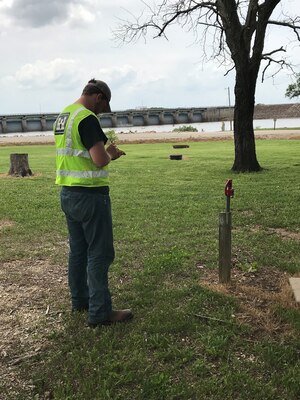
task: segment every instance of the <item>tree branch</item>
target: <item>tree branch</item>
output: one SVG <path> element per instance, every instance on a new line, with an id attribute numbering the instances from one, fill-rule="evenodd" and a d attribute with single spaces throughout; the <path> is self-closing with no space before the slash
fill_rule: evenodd
<path id="1" fill-rule="evenodd" d="M 231 72 L 231 71 L 235 69 L 235 68 L 234 64 L 230 69 L 226 71 L 227 72 L 223 75 L 226 76 Z"/>
<path id="2" fill-rule="evenodd" d="M 294 73 L 294 70 L 291 64 L 282 59 L 280 60 L 276 60 L 270 57 L 267 56 L 262 59 L 268 61 L 267 65 L 265 67 L 262 72 L 262 78 L 261 82 L 263 83 L 265 79 L 265 75 L 266 71 L 272 63 L 274 63 L 278 65 L 278 70 L 270 76 L 273 78 L 285 67 L 289 69 Z"/>
<path id="3" fill-rule="evenodd" d="M 282 46 L 281 48 L 274 50 L 268 53 L 262 54 L 262 57 L 260 58 L 264 59 L 268 59 L 266 58 L 278 52 L 286 52 L 286 51 Z"/>
<path id="4" fill-rule="evenodd" d="M 206 9 L 211 10 L 215 13 L 217 13 L 214 2 L 203 2 L 199 3 L 194 1 L 190 2 L 196 4 L 194 6 L 190 6 L 182 10 L 180 7 L 185 5 L 185 1 L 183 1 L 176 5 L 176 9 L 172 12 L 169 13 L 169 19 L 160 27 L 159 28 L 159 33 L 155 37 L 159 37 L 163 35 L 166 28 L 179 18 L 183 16 L 188 16 L 194 11 L 198 9 L 203 10 L 201 9 Z M 207 13 L 202 16 L 204 17 L 207 16 Z M 166 18 L 168 14 L 165 14 Z"/>
<path id="5" fill-rule="evenodd" d="M 166 29 L 175 22 L 178 22 L 181 26 L 185 26 L 188 22 L 190 26 L 204 25 L 215 28 L 222 29 L 221 24 L 217 20 L 210 23 L 210 20 L 213 15 L 217 15 L 218 11 L 217 10 L 216 1 L 201 1 L 201 2 L 193 0 L 183 1 L 170 2 L 167 0 L 161 1 L 157 7 L 151 7 L 146 1 L 142 0 L 141 1 L 149 11 L 148 16 L 142 22 L 142 17 L 146 14 L 143 11 L 138 18 L 126 9 L 134 21 L 131 21 L 119 19 L 120 22 L 116 30 L 114 30 L 114 38 L 117 42 L 126 43 L 135 42 L 141 37 L 145 37 L 149 28 L 152 28 L 158 32 L 154 37 L 155 38 L 163 36 L 167 38 L 165 34 Z M 199 10 L 199 15 L 195 20 L 194 16 L 196 10 Z M 208 15 L 210 11 L 212 15 Z M 185 18 L 184 22 L 181 21 Z"/>
<path id="6" fill-rule="evenodd" d="M 268 24 L 273 25 L 275 25 L 289 28 L 293 30 L 297 37 L 297 40 L 300 41 L 300 18 L 298 17 L 294 19 L 292 19 L 288 22 L 289 21 L 277 21 L 269 20 Z M 299 25 L 294 25 L 297 23 L 299 23 Z"/>

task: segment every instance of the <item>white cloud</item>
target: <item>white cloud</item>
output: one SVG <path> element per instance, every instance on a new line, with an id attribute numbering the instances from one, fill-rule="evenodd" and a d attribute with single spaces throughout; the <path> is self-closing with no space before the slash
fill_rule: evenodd
<path id="1" fill-rule="evenodd" d="M 141 89 L 141 88 L 159 81 L 164 79 L 164 74 L 159 74 L 154 71 L 150 71 L 143 66 L 139 66 L 135 67 L 128 64 L 126 64 L 119 67 L 105 68 L 106 69 L 101 68 L 97 70 L 95 76 L 107 81 L 111 86 L 117 90 L 125 90 L 123 89 L 130 90 Z"/>
<path id="2" fill-rule="evenodd" d="M 85 27 L 94 22 L 96 17 L 95 12 L 92 12 L 87 8 L 80 4 L 71 4 L 70 7 L 69 19 L 68 23 L 71 27 L 76 28 Z"/>
<path id="3" fill-rule="evenodd" d="M 68 12 L 68 1 L 61 2 L 58 0 L 54 0 L 50 1 L 46 0 L 14 0 L 6 10 L 6 14 L 10 17 L 11 20 L 17 22 L 17 21 L 25 26 L 38 27 L 52 23 L 58 23 L 63 21 L 67 18 Z"/>
<path id="4" fill-rule="evenodd" d="M 38 60 L 34 63 L 30 64 L 29 63 L 24 65 L 13 75 L 8 76 L 3 79 L 4 82 L 16 82 L 21 89 L 43 89 L 51 86 L 60 89 L 73 87 L 77 85 L 79 81 L 79 72 L 77 62 L 73 60 L 63 59 L 58 58 L 48 62 L 40 60 Z"/>
<path id="5" fill-rule="evenodd" d="M 98 76 L 99 78 L 104 80 L 108 82 L 115 87 L 121 87 L 121 86 L 130 84 L 135 81 L 138 75 L 138 72 L 133 66 L 126 64 L 119 67 L 107 68 L 101 68 L 96 71 L 96 77 Z"/>
<path id="6" fill-rule="evenodd" d="M 4 0 L 0 11 L 7 17 L 3 19 L 12 24 L 10 25 L 17 23 L 23 27 L 40 28 L 49 25 L 68 25 L 76 28 L 86 26 L 94 22 L 96 14 L 100 12 L 99 7 L 100 0 L 25 0 Z"/>
<path id="7" fill-rule="evenodd" d="M 12 6 L 14 0 L 0 0 L 0 9 L 5 9 L 9 7 L 11 7 L 11 4 Z"/>

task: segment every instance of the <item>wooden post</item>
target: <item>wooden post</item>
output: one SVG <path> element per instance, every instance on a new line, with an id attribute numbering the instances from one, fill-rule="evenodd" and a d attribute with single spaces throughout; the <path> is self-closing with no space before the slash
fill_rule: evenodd
<path id="1" fill-rule="evenodd" d="M 231 212 L 221 212 L 219 216 L 219 283 L 226 283 L 230 282 L 231 272 Z"/>
<path id="2" fill-rule="evenodd" d="M 31 170 L 29 167 L 28 158 L 28 154 L 20 154 L 16 153 L 14 154 L 10 154 L 10 169 L 8 173 L 9 175 L 14 176 L 20 176 L 24 177 L 27 176 L 31 176 L 33 175 Z"/>

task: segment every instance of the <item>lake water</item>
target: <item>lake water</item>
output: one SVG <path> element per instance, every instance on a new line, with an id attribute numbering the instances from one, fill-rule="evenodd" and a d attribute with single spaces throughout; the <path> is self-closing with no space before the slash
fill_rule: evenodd
<path id="1" fill-rule="evenodd" d="M 104 129 L 104 132 L 110 129 L 112 129 L 117 133 L 154 132 L 170 132 L 184 125 L 195 127 L 199 132 L 213 132 L 230 131 L 230 122 L 228 121 L 222 122 L 211 122 L 193 123 L 170 125 L 163 125 L 141 126 L 127 126 L 114 128 Z M 254 120 L 254 129 L 274 129 L 274 123 L 276 128 L 293 128 L 300 127 L 300 118 L 290 118 L 286 119 L 278 119 L 275 121 L 271 119 Z M 7 137 L 24 136 L 28 135 L 33 136 L 50 136 L 53 134 L 52 131 L 47 131 L 43 132 L 24 132 L 5 134 L 1 134 L 0 137 Z"/>
<path id="2" fill-rule="evenodd" d="M 211 122 L 193 123 L 170 125 L 155 125 L 151 126 L 131 127 L 123 127 L 113 128 L 116 133 L 143 132 L 153 131 L 160 132 L 168 132 L 172 131 L 177 128 L 184 125 L 195 127 L 199 132 L 221 132 L 222 130 L 229 131 L 230 129 L 230 121 L 221 122 L 219 121 L 217 122 Z M 288 119 L 277 119 L 275 123 L 276 128 L 291 128 L 300 127 L 300 118 L 290 118 Z M 253 120 L 254 129 L 274 129 L 274 119 L 264 119 L 262 120 Z"/>

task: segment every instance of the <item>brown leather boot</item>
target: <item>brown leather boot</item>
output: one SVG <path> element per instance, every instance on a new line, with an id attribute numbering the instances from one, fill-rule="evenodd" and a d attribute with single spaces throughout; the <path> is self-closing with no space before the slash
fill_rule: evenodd
<path id="1" fill-rule="evenodd" d="M 131 310 L 129 309 L 126 309 L 122 310 L 113 310 L 109 316 L 107 320 L 99 322 L 100 323 L 88 323 L 89 327 L 94 328 L 98 326 L 105 325 L 110 325 L 116 323 L 122 322 L 126 322 L 132 319 L 133 318 L 133 314 Z"/>

